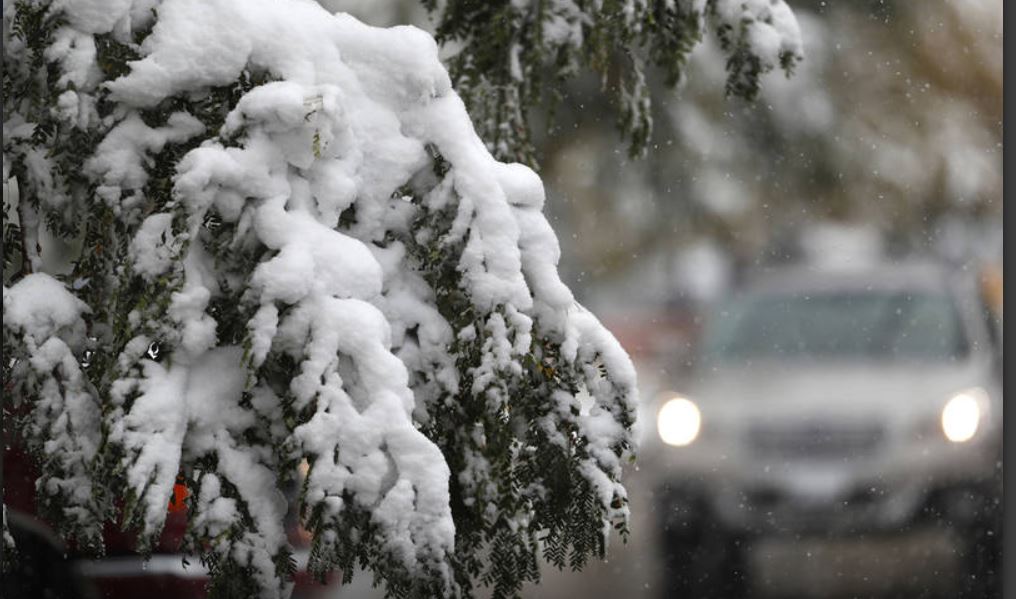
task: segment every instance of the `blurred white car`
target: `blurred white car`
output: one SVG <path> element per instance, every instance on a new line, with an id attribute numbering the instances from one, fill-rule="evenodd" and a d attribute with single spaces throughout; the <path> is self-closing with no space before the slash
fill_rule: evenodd
<path id="1" fill-rule="evenodd" d="M 929 530 L 946 540 L 937 544 L 925 534 L 918 544 L 950 548 L 970 575 L 953 592 L 989 598 L 1000 549 L 1002 407 L 1000 329 L 979 298 L 975 282 L 932 264 L 909 264 L 850 271 L 800 268 L 766 272 L 717 308 L 707 320 L 693 377 L 674 391 L 661 394 L 654 407 L 657 433 L 639 458 L 657 477 L 654 495 L 665 552 L 668 597 L 734 596 L 750 590 L 751 554 L 765 540 L 784 540 L 799 548 L 815 540 L 846 545 Z M 809 568 L 835 568 L 816 561 L 789 565 L 801 579 Z M 866 577 L 891 585 L 887 574 L 868 572 Z M 829 585 L 843 573 L 828 571 Z M 895 549 L 898 558 L 909 550 Z"/>

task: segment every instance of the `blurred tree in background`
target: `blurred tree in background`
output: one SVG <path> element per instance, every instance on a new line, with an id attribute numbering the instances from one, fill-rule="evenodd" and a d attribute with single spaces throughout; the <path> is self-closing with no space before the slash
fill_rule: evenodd
<path id="1" fill-rule="evenodd" d="M 497 158 L 535 164 L 536 152 L 529 127 L 537 107 L 548 106 L 551 113 L 564 96 L 568 82 L 585 72 L 595 75 L 616 117 L 617 129 L 629 143 L 630 156 L 644 156 L 653 131 L 652 96 L 646 71 L 656 70 L 664 87 L 672 87 L 682 80 L 691 54 L 707 32 L 714 34 L 725 60 L 726 79 L 722 88 L 728 96 L 751 100 L 759 94 L 761 76 L 777 68 L 789 75 L 802 56 L 799 27 L 784 0 L 561 0 L 476 2 L 472 0 L 423 0 L 437 19 L 437 42 L 458 46 L 448 55 L 450 73 L 481 135 Z"/>
<path id="2" fill-rule="evenodd" d="M 550 115 L 566 95 L 569 83 L 581 75 L 596 76 L 606 111 L 613 114 L 620 135 L 629 143 L 628 152 L 633 157 L 645 155 L 653 133 L 652 96 L 648 72 L 654 70 L 664 88 L 672 88 L 685 78 L 689 57 L 707 33 L 714 35 L 724 59 L 725 80 L 720 87 L 726 95 L 752 101 L 759 93 L 761 76 L 778 69 L 789 76 L 802 57 L 800 31 L 794 15 L 784 0 L 505 0 L 482 2 L 471 0 L 422 0 L 438 43 L 446 49 L 445 59 L 456 89 L 464 101 L 479 134 L 497 159 L 536 165 L 539 152 L 533 141 L 533 118 Z M 342 0 L 318 0 L 330 10 L 352 12 L 371 24 L 388 25 L 404 22 L 407 16 L 420 17 L 402 4 L 381 5 Z"/>
<path id="3" fill-rule="evenodd" d="M 806 56 L 793 78 L 767 77 L 757 103 L 723 97 L 717 87 L 723 57 L 709 41 L 691 57 L 687 84 L 674 93 L 654 86 L 656 118 L 660 124 L 644 160 L 627 160 L 602 124 L 597 99 L 576 85 L 569 101 L 586 109 L 572 112 L 545 137 L 546 179 L 558 191 L 551 205 L 576 238 L 565 249 L 573 268 L 590 280 L 617 286 L 620 275 L 638 277 L 642 287 L 664 286 L 662 294 L 690 285 L 659 274 L 687 272 L 686 260 L 731 260 L 745 264 L 788 257 L 795 234 L 813 224 L 832 221 L 870 229 L 870 237 L 886 240 L 887 249 L 903 252 L 936 248 L 956 254 L 989 254 L 988 259 L 1001 259 L 1002 45 L 1001 2 L 961 4 L 936 0 L 928 2 L 791 3 L 803 33 Z M 627 273 L 635 255 L 643 266 L 640 273 Z M 607 228 L 614 243 L 602 243 Z"/>
<path id="4" fill-rule="evenodd" d="M 731 269 L 764 260 L 787 259 L 800 232 L 820 223 L 841 222 L 862 230 L 859 240 L 872 238 L 899 252 L 932 249 L 999 262 L 1001 256 L 1002 2 L 958 3 L 939 0 L 918 3 L 889 0 L 832 3 L 816 0 L 789 1 L 800 27 L 805 56 L 789 79 L 777 71 L 764 76 L 754 102 L 729 93 L 728 57 L 714 33 L 702 32 L 702 42 L 690 55 L 675 88 L 667 73 L 648 65 L 645 79 L 653 130 L 646 138 L 644 156 L 630 157 L 631 142 L 617 135 L 614 101 L 594 72 L 581 71 L 564 80 L 557 111 L 531 113 L 532 144 L 549 190 L 549 211 L 564 239 L 562 267 L 581 293 L 640 286 L 644 298 L 664 299 L 675 294 L 708 295 Z M 374 25 L 411 23 L 436 32 L 438 26 L 418 1 L 320 0 L 331 9 L 350 11 Z M 453 57 L 462 45 L 450 39 L 445 52 Z"/>

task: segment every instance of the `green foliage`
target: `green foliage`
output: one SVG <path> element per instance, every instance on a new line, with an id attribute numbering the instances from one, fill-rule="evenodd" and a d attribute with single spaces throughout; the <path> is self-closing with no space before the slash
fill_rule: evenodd
<path id="1" fill-rule="evenodd" d="M 711 24 L 728 56 L 726 94 L 751 100 L 757 96 L 760 76 L 767 70 L 759 57 L 753 53 L 747 39 L 749 21 L 731 24 L 715 18 L 718 0 L 702 2 L 663 0 L 595 0 L 514 2 L 509 0 L 478 2 L 471 0 L 422 0 L 437 20 L 437 40 L 461 48 L 449 60 L 449 71 L 473 119 L 478 132 L 498 159 L 535 165 L 537 159 L 532 137 L 532 111 L 546 107 L 550 113 L 562 99 L 563 83 L 589 71 L 599 77 L 602 89 L 610 95 L 618 115 L 617 126 L 622 136 L 628 140 L 632 157 L 645 154 L 652 132 L 652 104 L 646 80 L 649 67 L 659 70 L 667 87 L 674 87 L 682 80 L 691 50 L 704 38 L 707 24 Z M 780 67 L 789 74 L 801 56 L 787 51 L 780 58 Z"/>
<path id="2" fill-rule="evenodd" d="M 432 420 L 423 430 L 439 445 L 453 473 L 464 473 L 451 478 L 451 504 L 456 527 L 457 582 L 468 596 L 477 580 L 490 589 L 495 598 L 517 597 L 525 583 L 539 581 L 538 557 L 541 553 L 554 567 L 580 569 L 590 557 L 603 558 L 608 530 L 600 525 L 609 518 L 581 469 L 591 458 L 576 422 L 566 418 L 551 426 L 561 415 L 556 413 L 555 391 L 577 394 L 583 381 L 582 364 L 564 360 L 554 334 L 534 326 L 532 345 L 521 372 L 504 371 L 486 388 L 476 393 L 473 376 L 482 362 L 490 334 L 486 325 L 494 318 L 508 320 L 509 307 L 501 306 L 487 314 L 479 313 L 464 292 L 458 263 L 464 240 L 451 238 L 449 230 L 458 206 L 454 198 L 439 210 L 427 211 L 412 225 L 413 234 L 402 239 L 417 269 L 436 292 L 438 309 L 457 335 L 451 350 L 462 378 L 459 393 L 441 397 L 428 407 Z M 404 192 L 419 205 L 442 184 L 446 171 L 442 156 L 434 154 L 431 172 L 415 178 Z M 635 415 L 619 408 L 616 419 L 626 427 L 632 426 Z M 570 417 L 577 418 L 580 411 L 577 401 L 571 407 Z M 478 463 L 485 464 L 489 472 L 472 473 Z M 632 448 L 625 446 L 613 448 L 620 457 Z M 626 525 L 620 519 L 615 526 L 626 537 Z M 628 500 L 616 497 L 616 509 Z"/>

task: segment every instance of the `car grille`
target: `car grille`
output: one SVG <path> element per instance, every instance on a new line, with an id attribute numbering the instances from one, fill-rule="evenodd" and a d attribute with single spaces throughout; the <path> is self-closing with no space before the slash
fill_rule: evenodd
<path id="1" fill-rule="evenodd" d="M 809 423 L 804 425 L 776 427 L 754 427 L 748 431 L 748 440 L 749 450 L 754 457 L 770 459 L 853 459 L 869 457 L 880 451 L 886 439 L 885 429 L 881 426 L 874 424 Z"/>

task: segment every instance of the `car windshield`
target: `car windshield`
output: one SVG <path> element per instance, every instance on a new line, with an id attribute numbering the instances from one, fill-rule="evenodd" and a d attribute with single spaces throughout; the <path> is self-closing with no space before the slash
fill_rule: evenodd
<path id="1" fill-rule="evenodd" d="M 708 361 L 720 362 L 775 358 L 858 359 L 946 360 L 964 357 L 969 348 L 956 310 L 949 295 L 923 292 L 826 292 L 795 295 L 780 293 L 749 294 L 729 301 L 713 314 L 705 333 L 705 356 Z"/>

